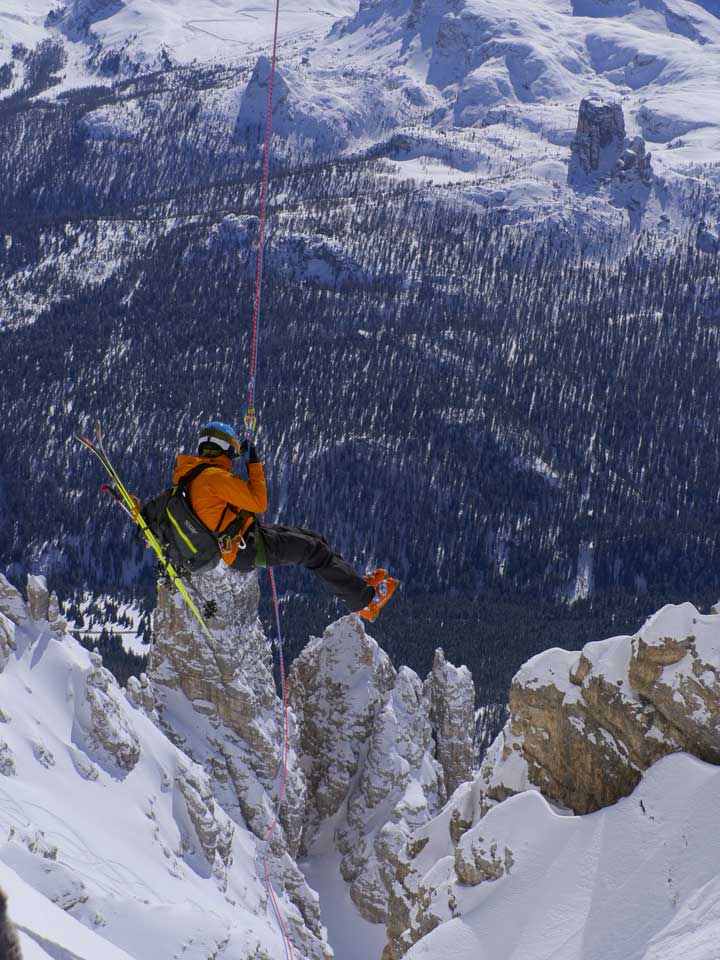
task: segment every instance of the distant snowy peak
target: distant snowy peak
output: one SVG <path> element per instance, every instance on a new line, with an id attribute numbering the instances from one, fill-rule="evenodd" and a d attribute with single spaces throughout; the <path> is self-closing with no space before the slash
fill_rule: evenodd
<path id="1" fill-rule="evenodd" d="M 125 4 L 120 0 L 73 0 L 66 6 L 49 15 L 50 22 L 59 26 L 69 35 L 79 39 L 89 34 L 95 24 L 107 20 L 120 11 Z"/>
<path id="2" fill-rule="evenodd" d="M 51 16 L 51 22 L 70 39 L 98 44 L 105 50 L 126 50 L 136 62 L 146 64 L 154 62 L 162 55 L 179 64 L 237 60 L 252 50 L 269 50 L 273 31 L 274 0 L 260 0 L 258 4 L 239 6 L 227 0 L 71 0 Z M 355 8 L 351 0 L 333 0 L 302 3 L 297 0 L 289 0 L 282 8 L 281 45 L 293 45 L 299 41 L 320 37 L 329 30 L 335 20 L 352 13 Z"/>
<path id="3" fill-rule="evenodd" d="M 352 109 L 347 105 L 343 106 L 321 80 L 298 71 L 287 71 L 281 64 L 274 75 L 272 122 L 274 135 L 287 141 L 295 138 L 312 141 L 318 150 L 332 150 L 344 145 Z M 264 126 L 267 109 L 271 64 L 267 56 L 261 55 L 258 59 L 247 87 L 243 93 L 235 125 L 235 135 L 238 140 L 248 139 L 252 143 L 262 143 L 264 138 Z"/>
<path id="4" fill-rule="evenodd" d="M 364 0 L 355 16 L 334 28 L 331 39 L 356 61 L 383 63 L 395 84 L 428 87 L 428 102 L 436 102 L 431 124 L 445 128 L 480 126 L 510 122 L 558 143 L 558 131 L 567 130 L 582 98 L 598 95 L 605 99 L 624 100 L 630 135 L 642 134 L 646 140 L 672 145 L 675 151 L 668 164 L 707 159 L 718 143 L 720 76 L 720 19 L 703 5 L 685 0 L 659 0 L 655 4 L 601 2 L 597 0 L 514 5 L 511 17 L 501 0 L 396 0 L 390 4 Z M 441 101 L 432 95 L 432 89 L 442 94 Z"/>
<path id="5" fill-rule="evenodd" d="M 289 0 L 282 6 L 272 128 L 289 156 L 384 158 L 392 175 L 454 192 L 457 198 L 492 208 L 511 222 L 541 216 L 548 221 L 666 229 L 672 220 L 684 229 L 696 214 L 687 203 L 700 178 L 720 190 L 716 160 L 720 143 L 720 7 L 684 0 L 549 0 L 514 4 L 510 14 L 503 0 L 317 0 L 309 5 Z M 261 143 L 269 83 L 269 59 L 274 19 L 274 0 L 239 9 L 227 0 L 75 0 L 51 10 L 51 0 L 32 0 L 20 16 L 12 0 L 0 0 L 0 95 L 53 96 L 74 87 L 145 71 L 221 63 L 240 68 L 212 89 L 192 90 L 203 102 L 202 119 L 218 131 L 219 150 Z M 591 170 L 594 157 L 573 149 L 581 104 L 605 104 L 617 129 L 612 146 Z M 120 98 L 84 120 L 83 131 L 89 139 L 130 140 L 143 125 L 137 102 L 129 106 Z M 192 74 L 177 73 L 178 82 L 194 88 Z"/>

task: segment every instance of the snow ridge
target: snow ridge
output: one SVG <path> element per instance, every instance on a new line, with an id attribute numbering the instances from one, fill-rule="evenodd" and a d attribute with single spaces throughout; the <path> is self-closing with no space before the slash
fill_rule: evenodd
<path id="1" fill-rule="evenodd" d="M 202 767 L 169 741 L 152 716 L 151 688 L 137 681 L 134 700 L 144 691 L 144 709 L 128 699 L 96 655 L 83 650 L 72 638 L 58 636 L 45 618 L 36 619 L 7 581 L 0 580 L 0 664 L 0 881 L 10 894 L 12 915 L 19 924 L 27 958 L 57 957 L 61 948 L 84 960 L 156 960 L 160 956 L 205 960 L 210 956 L 247 960 L 281 955 L 283 948 L 256 866 L 258 839 L 241 821 L 231 820 L 213 795 L 211 779 Z M 40 893 L 57 906 L 38 907 Z M 40 595 L 34 584 L 36 608 Z"/>
<path id="2" fill-rule="evenodd" d="M 587 644 L 580 654 L 554 648 L 529 660 L 515 676 L 510 698 L 511 719 L 490 750 L 478 776 L 459 787 L 439 816 L 414 832 L 402 852 L 391 899 L 387 960 L 464 957 L 498 960 L 545 957 L 560 960 L 666 960 L 682 956 L 700 960 L 716 958 L 720 895 L 716 866 L 720 845 L 711 823 L 720 788 L 720 702 L 716 677 L 720 660 L 720 615 L 702 615 L 690 603 L 662 609 L 635 635 Z"/>

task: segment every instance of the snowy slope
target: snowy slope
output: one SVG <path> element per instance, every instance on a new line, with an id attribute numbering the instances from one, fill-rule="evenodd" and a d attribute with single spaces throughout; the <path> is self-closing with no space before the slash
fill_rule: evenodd
<path id="1" fill-rule="evenodd" d="M 80 37 L 89 34 L 105 47 L 119 49 L 129 43 L 135 58 L 153 60 L 159 49 L 166 48 L 175 61 L 181 63 L 231 58 L 259 46 L 267 46 L 272 40 L 274 1 L 262 0 L 241 4 L 211 0 L 133 0 L 120 4 L 112 0 L 70 0 L 61 28 L 71 36 Z M 290 0 L 283 8 L 283 42 L 300 38 L 307 40 L 325 33 L 335 20 L 352 12 L 354 8 L 353 0 L 315 0 L 309 3 Z"/>
<path id="2" fill-rule="evenodd" d="M 593 201 L 568 185 L 568 165 L 581 99 L 593 96 L 622 104 L 629 138 L 643 137 L 652 153 L 653 189 L 631 198 L 612 196 L 602 206 L 643 206 L 651 223 L 674 214 L 666 189 L 690 190 L 699 178 L 718 184 L 714 163 L 720 143 L 720 21 L 717 5 L 686 0 L 548 0 L 514 4 L 511 15 L 500 0 L 317 0 L 308 6 L 293 0 L 282 8 L 274 122 L 276 134 L 327 153 L 366 151 L 388 159 L 396 173 L 508 211 L 530 207 L 541 211 L 593 207 Z M 219 61 L 258 67 L 250 82 L 216 101 L 215 108 L 239 135 L 255 131 L 267 99 L 267 70 L 261 57 L 269 53 L 273 23 L 273 0 L 238 7 L 226 0 L 74 0 L 48 18 L 52 0 L 34 0 L 19 13 L 11 0 L 0 0 L 0 64 L 11 56 L 12 42 L 37 43 L 44 37 L 61 38 L 70 52 L 55 92 L 80 83 L 109 82 L 109 74 Z M 15 62 L 11 93 L 21 84 L 22 65 Z"/>
<path id="3" fill-rule="evenodd" d="M 546 208 L 583 202 L 566 188 L 569 150 L 576 128 L 579 102 L 586 96 L 622 103 L 629 137 L 642 136 L 652 152 L 654 172 L 662 179 L 697 173 L 696 164 L 713 164 L 720 142 L 720 24 L 715 7 L 682 0 L 655 3 L 548 0 L 539 4 L 514 4 L 511 17 L 500 0 L 479 0 L 376 3 L 367 0 L 353 19 L 334 29 L 321 51 L 326 69 L 332 61 L 352 64 L 359 84 L 407 135 L 405 142 L 390 142 L 384 154 L 399 164 L 398 172 L 437 184 L 454 183 L 460 194 L 510 207 L 525 203 Z"/>
<path id="4" fill-rule="evenodd" d="M 500 960 L 663 960 L 690 957 L 694 960 L 718 960 L 720 838 L 712 825 L 720 791 L 720 702 L 718 698 L 719 616 L 701 614 L 689 603 L 660 609 L 636 635 L 588 643 L 580 653 L 553 648 L 530 659 L 515 676 L 510 694 L 510 720 L 488 753 L 478 778 L 459 787 L 438 818 L 417 830 L 408 844 L 406 870 L 397 874 L 395 915 L 410 919 L 390 927 L 394 960 L 406 951 L 409 958 Z"/>
<path id="5" fill-rule="evenodd" d="M 672 960 L 717 960 L 720 940 L 720 842 L 715 816 L 720 798 L 720 770 L 683 754 L 666 758 L 648 772 L 636 792 L 616 805 L 586 817 L 561 816 L 536 792 L 521 793 L 496 807 L 461 840 L 461 847 L 496 845 L 497 856 L 510 865 L 502 877 L 473 887 L 457 883 L 453 887 L 459 916 L 442 924 L 407 952 L 408 960 Z M 453 862 L 441 837 L 436 836 L 421 854 L 439 888 L 452 871 Z"/>
<path id="6" fill-rule="evenodd" d="M 51 8 L 51 4 L 46 0 L 23 0 L 22 4 L 14 0 L 0 0 L 0 50 L 7 51 L 12 44 L 21 43 L 28 47 L 32 47 L 49 35 L 45 25 L 46 18 Z"/>
<path id="7" fill-rule="evenodd" d="M 69 952 L 61 955 L 60 950 L 71 952 L 76 960 L 131 960 L 130 955 L 111 944 L 101 936 L 89 930 L 47 899 L 5 864 L 0 862 L 0 885 L 9 897 L 9 909 L 19 935 L 24 960 L 54 960 L 59 956 L 70 956 Z"/>
<path id="8" fill-rule="evenodd" d="M 446 130 L 488 126 L 514 127 L 517 145 L 523 147 L 525 135 L 540 136 L 550 157 L 553 146 L 567 146 L 575 124 L 579 99 L 590 94 L 623 100 L 629 119 L 629 133 L 642 135 L 655 146 L 662 166 L 708 161 L 719 141 L 720 23 L 716 6 L 687 0 L 614 0 L 553 0 L 514 4 L 511 17 L 501 0 L 395 0 L 391 1 L 319 0 L 309 5 L 293 1 L 282 7 L 280 68 L 292 74 L 291 87 L 320 82 L 323 96 L 333 99 L 342 118 L 365 113 L 368 130 L 387 109 L 398 126 L 407 121 Z M 133 61 L 151 65 L 163 50 L 173 63 L 233 62 L 268 50 L 272 36 L 274 3 L 268 0 L 238 7 L 227 0 L 71 0 L 61 17 L 46 18 L 55 5 L 48 0 L 32 0 L 19 10 L 11 0 L 0 0 L 0 40 L 31 44 L 48 35 L 63 36 L 84 46 L 124 52 Z M 378 97 L 369 112 L 362 100 L 370 88 Z"/>
<path id="9" fill-rule="evenodd" d="M 0 38 L 29 46 L 54 33 L 62 34 L 70 41 L 89 47 L 97 45 L 106 50 L 123 51 L 135 62 L 150 66 L 159 62 L 158 57 L 163 50 L 178 64 L 235 59 L 253 50 L 267 47 L 272 38 L 274 2 L 262 0 L 240 5 L 223 0 L 130 0 L 120 3 L 115 0 L 76 0 L 60 5 L 50 0 L 25 0 L 20 4 L 11 0 L 0 0 Z M 354 12 L 356 5 L 352 0 L 316 0 L 310 4 L 292 0 L 283 4 L 282 44 L 310 41 L 325 34 L 335 21 Z"/>
<path id="10" fill-rule="evenodd" d="M 58 640 L 45 621 L 30 620 L 13 602 L 14 622 L 0 614 L 0 759 L 0 876 L 17 895 L 10 910 L 38 942 L 52 941 L 84 960 L 118 960 L 127 954 L 137 960 L 177 957 L 193 960 L 279 956 L 283 949 L 257 870 L 257 841 L 246 829 L 232 823 L 213 798 L 205 773 L 166 738 L 146 714 L 132 706 L 108 672 L 72 639 Z M 96 934 L 83 947 L 72 921 L 63 926 L 52 911 L 37 910 L 8 873 L 8 869 Z"/>

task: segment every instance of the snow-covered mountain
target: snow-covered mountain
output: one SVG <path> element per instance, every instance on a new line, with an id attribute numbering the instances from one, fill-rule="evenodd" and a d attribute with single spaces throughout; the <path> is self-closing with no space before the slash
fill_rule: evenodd
<path id="1" fill-rule="evenodd" d="M 397 175 L 448 188 L 472 201 L 505 207 L 535 208 L 592 207 L 585 190 L 567 174 L 581 100 L 593 97 L 618 104 L 624 112 L 628 144 L 640 137 L 652 154 L 650 196 L 610 194 L 611 207 L 642 203 L 645 221 L 659 223 L 671 207 L 666 190 L 685 190 L 700 177 L 716 184 L 714 165 L 720 139 L 720 21 L 715 6 L 689 0 L 548 0 L 541 4 L 516 4 L 511 15 L 499 0 L 398 0 L 389 2 L 330 0 L 326 3 L 283 6 L 274 129 L 281 138 L 303 141 L 322 153 L 372 149 L 392 162 Z M 213 63 L 259 65 L 245 91 L 217 106 L 239 131 L 258 128 L 267 90 L 267 68 L 262 66 L 271 38 L 274 5 L 266 1 L 240 10 L 230 3 L 74 0 L 61 7 L 35 0 L 19 15 L 13 3 L 0 8 L 0 58 L 8 61 L 8 92 L 19 89 L 24 69 L 19 47 L 54 38 L 63 44 L 70 58 L 57 74 L 57 91 L 137 71 Z"/>
<path id="2" fill-rule="evenodd" d="M 311 644 L 293 669 L 289 761 L 284 804 L 268 843 L 282 767 L 283 713 L 273 680 L 269 645 L 257 618 L 258 580 L 219 574 L 203 578 L 201 589 L 219 605 L 211 643 L 176 597 L 162 591 L 154 620 L 154 644 L 148 674 L 131 678 L 123 691 L 96 655 L 75 642 L 42 578 L 29 578 L 27 603 L 4 579 L 0 582 L 0 874 L 30 957 L 53 957 L 64 948 L 83 960 L 171 957 L 228 960 L 274 957 L 284 950 L 265 887 L 265 860 L 297 960 L 330 960 L 333 945 L 349 960 L 365 940 L 383 949 L 387 898 L 398 853 L 410 833 L 439 813 L 451 785 L 472 775 L 475 691 L 468 670 L 453 668 L 440 653 L 425 686 L 408 667 L 397 671 L 355 617 L 344 618 Z M 345 924 L 326 902 L 341 903 L 345 889 Z M 38 892 L 60 908 L 38 911 Z"/>
<path id="3" fill-rule="evenodd" d="M 548 804 L 539 794 L 527 791 L 498 805 L 454 847 L 437 826 L 417 861 L 426 867 L 425 888 L 430 897 L 447 896 L 449 904 L 439 925 L 426 933 L 404 956 L 409 960 L 629 960 L 715 960 L 720 932 L 720 885 L 717 868 L 720 851 L 714 826 L 714 811 L 720 798 L 720 770 L 682 753 L 662 760 L 648 772 L 632 795 L 613 806 L 586 817 L 574 817 Z"/>
<path id="4" fill-rule="evenodd" d="M 9 892 L 11 913 L 20 927 L 28 958 L 71 956 L 86 960 L 179 957 L 207 960 L 211 955 L 238 958 L 277 956 L 284 950 L 257 864 L 262 854 L 259 841 L 239 818 L 232 821 L 212 793 L 208 773 L 169 741 L 142 703 L 141 685 L 136 681 L 138 707 L 124 694 L 98 657 L 62 635 L 59 621 L 48 622 L 48 595 L 34 589 L 32 610 L 4 580 L 0 587 L 0 881 Z"/>
<path id="5" fill-rule="evenodd" d="M 666 599 L 714 600 L 715 545 L 698 518 L 714 515 L 717 470 L 716 375 L 720 201 L 713 162 L 716 40 L 713 7 L 689 4 L 520 5 L 509 18 L 497 4 L 367 4 L 333 13 L 312 35 L 283 40 L 276 83 L 261 378 L 268 394 L 261 427 L 275 515 L 321 529 L 352 559 L 393 565 L 420 591 L 459 589 L 466 609 L 489 590 L 530 591 L 559 606 L 592 602 L 619 587 L 630 605 L 649 593 L 642 617 Z M 67 451 L 71 433 L 101 415 L 138 495 L 151 496 L 164 482 L 174 453 L 192 440 L 200 418 L 241 418 L 240 389 L 218 396 L 215 383 L 244 383 L 258 204 L 258 139 L 268 87 L 267 44 L 218 50 L 181 63 L 170 47 L 161 55 L 150 22 L 167 14 L 167 31 L 186 31 L 194 11 L 181 3 L 83 5 L 2 7 L 0 71 L 0 291 L 5 365 L 2 499 L 10 505 L 0 556 L 10 577 L 20 584 L 31 567 L 62 591 L 120 596 L 125 588 L 151 588 L 141 549 L 115 551 L 126 518 L 98 510 L 87 464 Z M 48 455 L 36 466 L 11 426 L 26 395 L 21 415 Z M 659 106 L 671 102 L 676 113 L 702 110 L 702 124 L 680 133 L 664 126 Z M 362 478 L 378 456 L 397 493 L 389 506 Z M 50 533 L 32 494 L 36 482 L 51 487 L 61 502 Z M 433 490 L 418 469 L 429 441 L 443 480 Z M 47 383 L 50 400 L 28 389 L 18 355 Z M 306 477 L 311 488 L 333 484 L 343 493 L 317 502 L 303 494 Z M 423 519 L 434 514 L 454 549 L 439 548 Z M 489 699 L 497 703 L 517 665 L 546 641 L 521 652 Z M 351 523 L 336 503 L 362 508 L 363 523 Z M 129 396 L 137 397 L 137 424 L 121 415 Z M 344 398 L 337 415 L 327 416 L 327 397 Z M 654 540 L 671 534 L 675 561 Z M 81 14 L 93 22 L 86 30 L 69 29 Z M 244 12 L 271 22 L 266 5 Z M 218 18 L 236 9 L 217 2 Z M 101 401 L 96 378 L 107 370 Z M 304 622 L 301 636 L 322 627 Z"/>
<path id="6" fill-rule="evenodd" d="M 283 37 L 276 80 L 265 303 L 268 307 L 262 378 L 274 398 L 286 382 L 295 388 L 264 412 L 268 459 L 277 454 L 276 513 L 305 502 L 301 480 L 310 471 L 313 485 L 335 477 L 357 507 L 369 495 L 352 463 L 378 448 L 401 493 L 396 523 L 422 529 L 422 518 L 437 508 L 464 574 L 461 590 L 473 598 L 495 584 L 542 591 L 551 602 L 588 601 L 616 587 L 654 594 L 643 614 L 666 597 L 682 597 L 713 568 L 712 548 L 687 513 L 683 492 L 691 483 L 700 513 L 715 509 L 715 370 L 720 204 L 716 168 L 718 21 L 713 6 L 675 0 L 652 3 L 517 4 L 510 17 L 495 0 L 398 2 L 283 10 Z M 237 11 L 230 3 L 30 3 L 21 7 L 0 1 L 0 185 L 4 236 L 0 248 L 0 289 L 9 369 L 18 353 L 52 385 L 52 417 L 43 398 L 33 397 L 26 415 L 48 451 L 44 478 L 66 502 L 50 535 L 28 501 L 35 476 L 11 433 L 2 441 L 12 468 L 2 480 L 18 524 L 9 524 L 4 568 L 22 583 L 27 562 L 67 588 L 109 593 L 150 580 L 139 550 L 121 562 L 109 546 L 124 518 L 102 519 L 116 530 L 84 537 L 77 517 L 90 514 L 87 473 L 65 450 L 71 432 L 101 413 L 126 459 L 141 497 L 155 492 L 173 453 L 195 430 L 195 418 L 218 416 L 215 380 L 242 382 L 246 315 L 257 231 L 257 149 L 269 82 L 268 42 L 254 28 L 273 24 L 271 3 Z M 408 557 L 397 558 L 386 515 L 372 502 L 363 529 L 324 509 L 301 520 L 328 533 L 348 556 L 402 565 L 421 589 L 455 579 L 449 552 L 410 539 Z M 432 439 L 439 463 L 458 481 L 431 494 L 414 467 L 440 410 L 453 429 Z M 679 593 L 671 594 L 665 554 L 651 541 L 665 515 L 678 516 L 678 550 L 706 573 L 675 564 Z M 212 44 L 195 20 L 247 20 L 242 41 Z M 95 345 L 117 352 L 100 409 L 97 404 Z M 129 395 L 137 396 L 148 436 L 117 415 Z M 194 370 L 190 403 L 172 396 L 178 370 Z M 636 408 L 658 425 L 658 443 L 647 444 Z M 340 417 L 323 416 L 327 395 L 347 398 Z M 8 380 L 2 406 L 11 411 L 24 386 Z M 480 493 L 466 454 L 477 449 L 485 487 Z M 82 342 L 87 353 L 60 371 L 58 358 Z M 154 364 L 156 323 L 166 362 Z M 309 436 L 308 408 L 324 435 Z M 379 333 L 389 365 L 377 364 Z M 228 398 L 226 420 L 243 414 Z M 487 482 L 491 469 L 510 481 Z M 80 508 L 66 488 L 81 489 Z M 325 396 L 314 386 L 322 369 Z M 216 353 L 201 349 L 207 334 Z M 630 550 L 626 536 L 645 541 Z M 31 329 L 43 317 L 49 330 Z"/>
<path id="7" fill-rule="evenodd" d="M 213 642 L 207 642 L 172 596 L 160 588 L 148 671 L 121 689 L 96 654 L 80 649 L 42 578 L 30 578 L 27 603 L 3 579 L 0 592 L 0 873 L 29 958 L 274 960 L 283 950 L 263 882 L 265 855 L 298 960 L 396 960 L 400 957 L 577 960 L 716 960 L 718 850 L 709 813 L 718 800 L 720 620 L 687 606 L 664 611 L 638 634 L 541 655 L 518 672 L 510 692 L 510 721 L 475 771 L 476 692 L 469 672 L 433 650 L 440 640 L 472 659 L 485 710 L 503 705 L 507 674 L 555 636 L 557 606 L 584 605 L 602 590 L 626 592 L 633 617 L 664 590 L 715 589 L 716 541 L 707 532 L 717 515 L 720 198 L 718 184 L 720 9 L 688 0 L 553 0 L 506 9 L 497 0 L 428 0 L 300 5 L 282 6 L 262 349 L 263 435 L 277 518 L 330 530 L 347 556 L 396 566 L 409 587 L 386 634 L 390 658 L 351 616 L 309 642 L 293 621 L 288 795 L 268 849 L 261 843 L 274 816 L 284 726 L 269 644 L 258 622 L 257 582 L 210 576 L 200 586 L 220 605 Z M 67 451 L 70 433 L 105 415 L 131 487 L 146 497 L 204 416 L 218 416 L 219 382 L 225 386 L 223 418 L 238 419 L 257 231 L 259 135 L 269 83 L 270 2 L 239 9 L 225 1 L 0 0 L 0 287 L 4 357 L 0 498 L 3 559 L 17 583 L 36 560 L 52 583 L 110 595 L 149 579 L 140 546 L 126 544 L 125 518 L 97 514 L 86 464 Z M 494 610 L 480 606 L 493 588 L 501 598 Z M 52 520 L 37 506 L 52 491 Z"/>
<path id="8" fill-rule="evenodd" d="M 266 0 L 240 6 L 227 0 L 128 0 L 71 0 L 61 3 L 50 0 L 26 0 L 20 5 L 10 0 L 0 2 L 0 22 L 4 44 L 20 43 L 31 46 L 58 33 L 67 39 L 74 63 L 80 65 L 92 48 L 103 64 L 103 57 L 123 54 L 116 62 L 151 69 L 171 58 L 173 62 L 184 64 L 238 59 L 249 52 L 267 49 L 272 39 L 273 4 Z M 336 20 L 351 15 L 356 8 L 352 0 L 329 0 L 308 4 L 291 0 L 283 5 L 283 44 L 308 43 L 312 38 L 326 34 Z"/>
<path id="9" fill-rule="evenodd" d="M 309 960 L 486 957 L 490 960 L 677 960 L 715 960 L 720 919 L 714 810 L 720 798 L 720 695 L 720 614 L 702 616 L 688 604 L 663 610 L 636 635 L 589 644 L 577 654 L 552 649 L 528 662 L 512 683 L 510 720 L 478 771 L 472 768 L 474 690 L 468 671 L 448 664 L 440 651 L 425 684 L 405 666 L 397 671 L 355 617 L 344 618 L 310 643 L 291 669 L 291 744 L 287 799 L 270 849 L 271 873 L 297 957 Z M 215 575 L 202 580 L 220 607 L 215 641 L 208 643 L 173 596 L 162 594 L 156 616 L 157 638 L 149 673 L 121 690 L 99 660 L 63 634 L 63 622 L 40 580 L 29 583 L 29 606 L 5 580 L 0 585 L 0 882 L 7 891 L 27 960 L 69 955 L 85 960 L 168 957 L 227 960 L 283 955 L 259 872 L 281 750 L 282 711 L 271 679 L 269 649 L 256 618 L 257 582 Z"/>

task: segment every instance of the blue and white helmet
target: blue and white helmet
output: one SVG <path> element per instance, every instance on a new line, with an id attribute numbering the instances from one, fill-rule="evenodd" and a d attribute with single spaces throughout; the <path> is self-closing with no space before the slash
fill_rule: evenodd
<path id="1" fill-rule="evenodd" d="M 223 454 L 234 460 L 241 455 L 241 442 L 235 430 L 227 424 L 219 421 L 212 421 L 201 429 L 199 440 L 199 454 L 203 456 Z"/>

